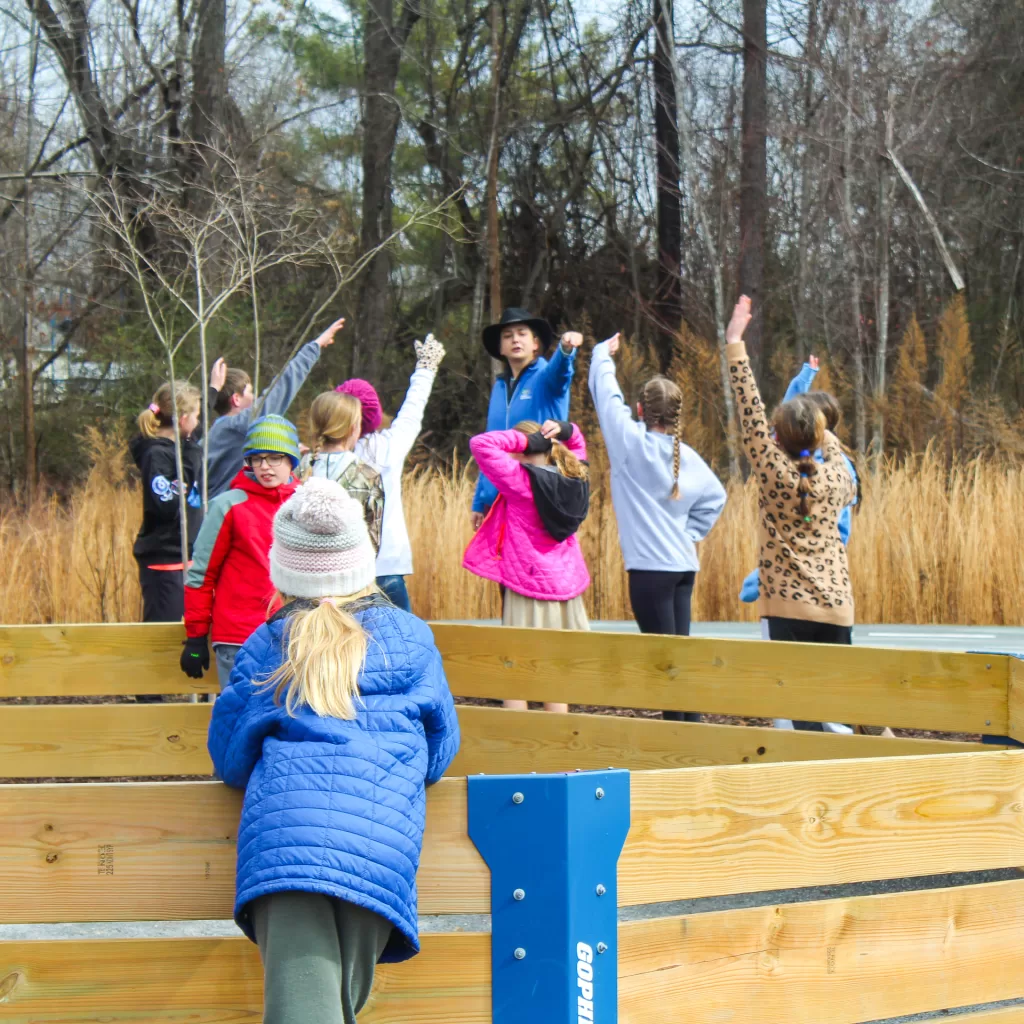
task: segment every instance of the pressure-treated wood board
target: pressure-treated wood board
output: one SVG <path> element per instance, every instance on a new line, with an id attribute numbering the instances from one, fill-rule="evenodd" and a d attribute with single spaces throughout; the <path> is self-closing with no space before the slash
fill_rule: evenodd
<path id="1" fill-rule="evenodd" d="M 1008 735 L 1020 742 L 1024 743 L 1024 660 L 1016 658 L 1009 658 L 1009 685 L 1008 704 L 1009 722 Z"/>
<path id="2" fill-rule="evenodd" d="M 1024 844 L 1024 751 L 638 772 L 631 775 L 632 827 L 619 864 L 619 901 L 622 906 L 677 899 L 1019 865 Z M 104 920 L 207 918 L 231 914 L 239 795 L 214 782 L 0 787 L 0 878 L 0 922 L 94 921 L 101 905 Z M 488 913 L 489 872 L 466 834 L 466 780 L 449 779 L 430 789 L 423 857 L 418 881 L 421 913 Z"/>
<path id="3" fill-rule="evenodd" d="M 730 640 L 528 630 L 435 623 L 433 627 L 454 694 L 466 696 L 509 697 L 599 705 L 709 711 L 717 713 L 841 721 L 963 732 L 1006 734 L 1009 661 L 1007 657 Z M 120 625 L 0 626 L 0 697 L 217 691 L 215 672 L 191 681 L 177 668 L 183 631 L 176 625 Z"/>
<path id="4" fill-rule="evenodd" d="M 946 1016 L 940 1018 L 949 1024 L 950 1020 L 954 1024 L 1024 1024 L 1024 1004 L 1004 1008 L 958 1015 L 953 1018 Z"/>
<path id="5" fill-rule="evenodd" d="M 495 774 L 600 769 L 610 766 L 635 770 L 667 769 L 724 764 L 756 763 L 991 751 L 996 748 L 977 743 L 841 735 L 754 727 L 684 723 L 608 715 L 575 714 L 565 715 L 460 705 L 458 709 L 462 734 L 461 751 L 447 774 L 452 775 Z"/>
<path id="6" fill-rule="evenodd" d="M 85 778 L 160 775 L 212 775 L 212 766 L 206 747 L 208 726 L 212 705 L 185 703 L 9 706 L 0 708 L 0 778 L 80 777 Z"/>
<path id="7" fill-rule="evenodd" d="M 559 701 L 582 704 L 684 710 L 1006 735 L 1008 658 L 996 656 L 749 641 L 484 627 L 433 623 L 452 691 L 461 696 Z"/>
<path id="8" fill-rule="evenodd" d="M 693 1024 L 758 1021 L 767 1024 L 857 1024 L 898 1015 L 1014 998 L 1024 995 L 1024 881 L 759 908 L 626 923 L 619 928 L 620 1024 L 660 1024 L 681 1019 Z M 258 1024 L 261 1008 L 259 957 L 254 947 L 243 938 L 0 943 L 0 996 L 5 1024 L 30 1024 L 59 1020 L 63 1024 L 134 1024 L 190 1021 L 194 1024 Z M 408 963 L 382 967 L 360 1024 L 490 1024 L 490 937 L 473 933 L 424 936 L 422 955 Z M 963 1018 L 983 1024 L 1017 1024 L 1021 1016 L 1015 1009 Z"/>
<path id="9" fill-rule="evenodd" d="M 967 887 L 748 909 L 630 923 L 620 928 L 620 1024 L 658 1024 L 682 1018 L 689 1024 L 719 1024 L 724 1021 L 766 1024 L 858 1024 L 908 1014 L 1024 996 L 1024 880 Z"/>
<path id="10" fill-rule="evenodd" d="M 211 669 L 202 680 L 191 680 L 180 671 L 179 662 L 184 634 L 183 626 L 174 624 L 89 624 L 85 625 L 52 625 L 0 626 L 0 697 L 217 692 L 219 688 L 216 671 Z"/>
<path id="11" fill-rule="evenodd" d="M 960 871 L 1018 866 L 1024 846 L 1024 750 L 987 753 L 707 768 L 634 774 L 631 778 L 632 826 L 619 866 L 619 901 L 623 906 L 665 900 Z"/>
<path id="12" fill-rule="evenodd" d="M 602 715 L 557 715 L 461 705 L 458 709 L 463 747 L 447 775 L 510 774 L 533 771 L 554 772 L 615 766 L 635 770 L 721 764 L 922 754 L 994 749 L 975 743 L 854 736 L 730 726 L 681 723 Z M 212 765 L 205 749 L 211 704 L 160 704 L 51 705 L 3 707 L 0 713 L 0 778 L 96 778 L 130 776 L 212 775 Z"/>
<path id="13" fill-rule="evenodd" d="M 0 786 L 0 923 L 199 919 L 232 917 L 233 908 L 237 828 L 242 794 L 216 782 L 14 785 Z M 489 874 L 466 833 L 466 780 L 445 780 L 429 791 L 427 822 L 419 881 L 420 910 L 424 913 L 461 913 L 489 911 Z"/>
<path id="14" fill-rule="evenodd" d="M 257 948 L 243 938 L 215 939 L 90 940 L 57 942 L 0 942 L 0 1018 L 7 1024 L 38 1024 L 49 1021 L 74 1024 L 258 1024 L 262 1018 L 262 971 Z M 421 955 L 408 963 L 378 967 L 373 994 L 359 1018 L 362 1024 L 490 1024 L 490 936 L 468 933 L 423 936 Z"/>

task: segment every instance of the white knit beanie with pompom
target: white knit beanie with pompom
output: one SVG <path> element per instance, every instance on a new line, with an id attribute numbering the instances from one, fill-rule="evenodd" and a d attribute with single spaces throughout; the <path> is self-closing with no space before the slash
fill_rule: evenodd
<path id="1" fill-rule="evenodd" d="M 270 579 L 282 595 L 301 598 L 341 597 L 356 593 L 368 587 L 375 580 L 375 556 L 365 521 L 363 507 L 336 482 L 325 478 L 312 477 L 278 510 L 273 522 L 273 541 L 270 553 Z"/>

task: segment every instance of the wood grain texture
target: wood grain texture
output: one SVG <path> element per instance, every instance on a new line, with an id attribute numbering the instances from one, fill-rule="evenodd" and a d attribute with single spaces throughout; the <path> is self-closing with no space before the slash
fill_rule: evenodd
<path id="1" fill-rule="evenodd" d="M 581 714 L 563 715 L 461 705 L 458 710 L 462 734 L 461 749 L 448 775 L 494 774 L 602 769 L 610 766 L 635 770 L 668 769 L 722 764 L 759 763 L 998 750 L 979 743 L 840 735 L 751 727 L 671 722 L 618 716 Z"/>
<path id="2" fill-rule="evenodd" d="M 954 1018 L 945 1016 L 940 1019 L 948 1022 L 952 1020 L 954 1024 L 1024 1024 L 1024 1005 L 1018 1005 L 1004 1008 L 959 1015 Z"/>
<path id="3" fill-rule="evenodd" d="M 981 744 L 829 734 L 593 715 L 557 715 L 461 705 L 458 710 L 462 736 L 462 749 L 447 774 L 451 777 L 481 773 L 555 772 L 616 766 L 636 770 L 726 764 L 907 755 L 995 749 Z M 126 776 L 212 775 L 212 765 L 205 749 L 211 704 L 166 704 L 50 705 L 5 707 L 0 715 L 0 778 L 104 778 Z"/>
<path id="4" fill-rule="evenodd" d="M 716 713 L 842 721 L 950 731 L 1007 734 L 1009 659 L 999 656 L 889 650 L 619 634 L 540 631 L 435 623 L 433 627 L 454 694 L 465 696 L 526 698 L 596 705 L 701 710 Z M 0 696 L 216 692 L 215 672 L 198 681 L 189 680 L 177 668 L 183 629 L 173 625 L 126 624 L 0 627 Z"/>
<path id="5" fill-rule="evenodd" d="M 7 1024 L 39 1024 L 44 1021 L 71 1024 L 258 1024 L 262 1019 L 262 970 L 257 948 L 244 938 L 206 939 L 94 940 L 55 942 L 0 942 L 0 1018 Z M 485 1024 L 490 1022 L 490 936 L 468 933 L 423 936 L 421 955 L 405 964 L 379 966 L 371 999 L 360 1016 L 360 1024 Z"/>
<path id="6" fill-rule="evenodd" d="M 1020 742 L 1024 742 L 1024 660 L 1016 658 L 1009 658 L 1008 722 L 1008 735 Z"/>
<path id="7" fill-rule="evenodd" d="M 619 903 L 625 905 L 735 893 L 1017 866 L 1024 848 L 1024 750 L 987 753 L 748 766 L 731 766 L 633 774 L 631 779 L 632 825 L 619 865 Z"/>
<path id="8" fill-rule="evenodd" d="M 165 703 L 161 704 L 52 705 L 4 707 L 0 713 L 0 778 L 97 777 L 175 775 L 212 775 L 212 765 L 207 750 L 207 733 L 212 704 Z"/>
<path id="9" fill-rule="evenodd" d="M 90 624 L 86 625 L 52 625 L 0 626 L 0 697 L 25 696 L 60 696 L 167 693 L 183 694 L 219 691 L 216 671 L 211 671 L 201 680 L 191 680 L 180 671 L 179 662 L 184 634 L 183 626 L 171 624 Z"/>
<path id="10" fill-rule="evenodd" d="M 764 717 L 780 717 L 1005 735 L 1007 712 L 1008 658 L 995 656 L 715 639 L 526 630 L 433 623 L 452 691 L 461 696 L 559 701 L 579 704 L 685 710 Z"/>
<path id="11" fill-rule="evenodd" d="M 73 785 L 0 786 L 0 879 L 0 923 L 27 923 L 230 918 L 233 912 L 237 829 L 242 793 L 214 782 Z M 431 788 L 419 881 L 419 905 L 422 913 L 489 912 L 489 873 L 466 834 L 466 781 L 452 779 Z"/>
<path id="12" fill-rule="evenodd" d="M 631 905 L 735 893 L 1017 866 L 1024 843 L 1024 755 L 1024 751 L 637 772 L 632 775 L 632 827 L 619 864 L 619 903 Z M 240 795 L 215 782 L 0 787 L 0 878 L 0 923 L 107 920 L 182 919 L 230 916 L 234 877 L 234 847 Z M 451 778 L 430 789 L 419 885 L 421 913 L 489 913 L 490 874 L 466 833 L 466 782 Z"/>
<path id="13" fill-rule="evenodd" d="M 657 1024 L 681 1019 L 693 1024 L 758 1021 L 762 1024 L 856 1024 L 906 1014 L 1015 998 L 1024 994 L 1024 881 L 758 908 L 626 923 L 620 926 L 620 1023 Z M 261 974 L 257 949 L 242 938 L 0 943 L 0 995 L 5 1023 L 154 1024 L 257 1024 L 261 1015 Z M 373 994 L 360 1019 L 361 1024 L 490 1024 L 490 938 L 485 934 L 425 935 L 421 955 L 408 963 L 379 967 Z M 979 1024 L 1019 1024 L 1017 1008 L 963 1018 Z"/>
<path id="14" fill-rule="evenodd" d="M 967 887 L 749 909 L 629 923 L 620 927 L 620 1024 L 658 1024 L 684 1018 L 688 1024 L 719 1024 L 724 1021 L 770 1024 L 852 1024 L 1024 996 L 1024 880 Z"/>

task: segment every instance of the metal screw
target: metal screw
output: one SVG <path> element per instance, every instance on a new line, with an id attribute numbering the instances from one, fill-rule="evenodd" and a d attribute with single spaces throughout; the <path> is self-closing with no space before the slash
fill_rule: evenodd
<path id="1" fill-rule="evenodd" d="M 515 792 L 512 797 L 513 803 L 517 804 L 522 804 L 524 800 L 524 795 L 520 792 Z"/>
<path id="2" fill-rule="evenodd" d="M 604 798 L 605 794 L 604 788 L 598 787 L 595 792 L 596 799 L 600 800 Z"/>
<path id="3" fill-rule="evenodd" d="M 597 953 L 601 954 L 607 951 L 608 947 L 607 944 L 602 941 L 597 944 Z"/>
<path id="4" fill-rule="evenodd" d="M 525 892 L 522 888 L 518 888 L 514 890 L 513 895 L 514 900 L 518 901 L 522 901 L 525 897 Z"/>
<path id="5" fill-rule="evenodd" d="M 987 726 L 991 726 L 991 722 L 990 720 L 986 720 L 985 725 Z"/>
<path id="6" fill-rule="evenodd" d="M 514 951 L 514 955 L 515 959 L 520 960 L 524 959 L 526 955 L 526 950 L 521 947 L 517 947 Z"/>
<path id="7" fill-rule="evenodd" d="M 602 884 L 598 884 L 596 888 L 596 892 L 598 896 L 603 896 L 607 892 L 606 887 Z"/>

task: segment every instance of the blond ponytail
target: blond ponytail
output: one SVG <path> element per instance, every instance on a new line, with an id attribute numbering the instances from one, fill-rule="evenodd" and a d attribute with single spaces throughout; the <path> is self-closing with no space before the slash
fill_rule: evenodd
<path id="1" fill-rule="evenodd" d="M 201 402 L 200 392 L 193 386 L 186 383 L 180 383 L 172 390 L 170 383 L 164 383 L 155 393 L 149 406 L 141 412 L 137 419 L 137 426 L 143 437 L 152 439 L 158 435 L 160 430 L 174 425 L 176 415 L 179 420 L 186 415 L 198 413 Z"/>
<path id="2" fill-rule="evenodd" d="M 547 454 L 547 463 L 555 467 L 561 475 L 572 479 L 589 480 L 589 467 L 563 444 L 556 440 L 552 440 L 550 450 Z M 528 436 L 541 432 L 541 425 L 534 421 L 526 420 L 516 424 L 513 429 Z"/>
<path id="3" fill-rule="evenodd" d="M 658 428 L 671 433 L 673 440 L 673 485 L 670 494 L 670 500 L 678 500 L 681 496 L 679 485 L 679 476 L 681 461 L 683 418 L 682 412 L 683 398 L 681 389 L 672 381 L 660 375 L 648 380 L 641 390 L 640 401 L 643 411 L 643 418 L 648 429 Z"/>
<path id="4" fill-rule="evenodd" d="M 299 708 L 307 706 L 318 716 L 349 720 L 356 717 L 356 703 L 359 698 L 358 681 L 366 658 L 369 636 L 346 606 L 369 593 L 373 587 L 342 599 L 322 598 L 314 608 L 297 610 L 289 619 L 286 634 L 287 652 L 285 661 L 267 681 L 264 688 L 274 688 L 274 702 L 284 705 L 288 715 L 294 717 Z"/>

